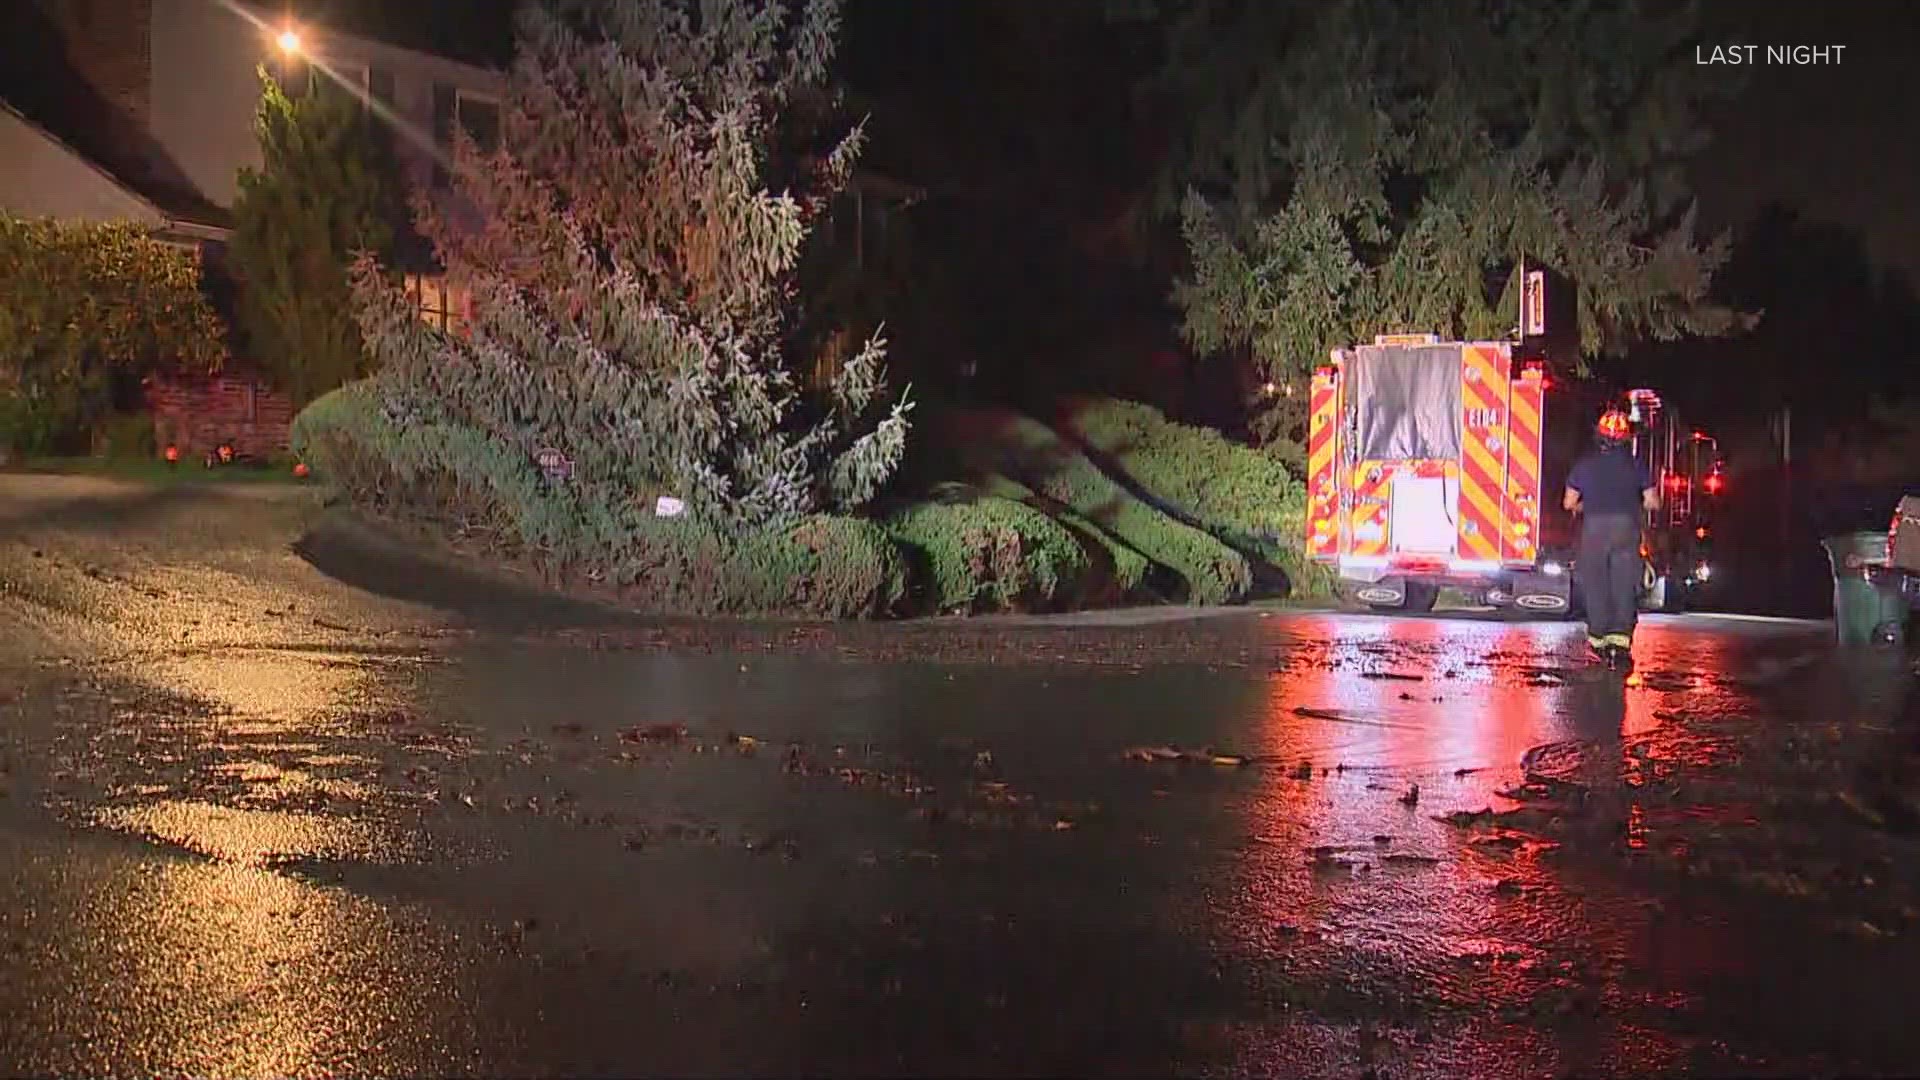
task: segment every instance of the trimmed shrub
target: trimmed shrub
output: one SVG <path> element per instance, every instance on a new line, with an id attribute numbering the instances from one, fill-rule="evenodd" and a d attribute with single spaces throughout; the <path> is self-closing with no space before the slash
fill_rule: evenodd
<path id="1" fill-rule="evenodd" d="M 0 408 L 1 438 L 19 449 L 52 449 L 62 437 L 76 435 L 84 448 L 88 422 L 110 411 L 115 386 L 162 369 L 196 372 L 217 370 L 225 356 L 224 329 L 202 289 L 200 256 L 155 238 L 133 223 L 75 223 L 0 214 L 0 391 L 10 400 Z"/>
<path id="2" fill-rule="evenodd" d="M 926 568 L 925 584 L 929 606 L 941 612 L 1047 607 L 1076 591 L 1089 569 L 1088 555 L 1071 531 L 1042 512 L 1016 501 L 991 495 L 969 496 L 964 501 L 919 503 L 895 512 L 885 522 L 889 534 L 916 554 Z"/>
<path id="3" fill-rule="evenodd" d="M 876 618 L 893 614 L 907 593 L 908 565 L 901 551 L 881 527 L 866 519 L 815 514 L 786 529 L 758 533 L 731 547 L 721 564 L 725 570 L 712 597 L 696 597 L 688 610 L 713 610 L 741 614 L 799 613 L 822 618 Z"/>
<path id="4" fill-rule="evenodd" d="M 1090 568 L 1088 587 L 1083 594 L 1082 602 L 1099 600 L 1120 601 L 1134 596 L 1146 581 L 1151 564 L 1145 556 L 1116 539 L 1102 527 L 1067 507 L 1042 498 L 1023 485 L 1005 476 L 994 474 L 981 479 L 982 489 L 991 494 L 1018 501 L 1046 514 L 1073 532 L 1098 565 Z"/>
<path id="5" fill-rule="evenodd" d="M 1172 422 L 1151 406 L 1108 398 L 1076 400 L 1062 411 L 1062 429 L 1085 444 L 1147 498 L 1181 519 L 1189 521 L 1242 552 L 1285 572 L 1294 595 L 1329 595 L 1332 583 L 1326 571 L 1307 560 L 1304 553 L 1306 487 L 1275 456 L 1230 441 L 1214 430 Z"/>
<path id="6" fill-rule="evenodd" d="M 449 424 L 395 425 L 381 407 L 372 384 L 362 381 L 322 396 L 298 415 L 290 438 L 295 452 L 357 503 L 382 512 L 430 521 L 461 539 L 477 539 L 490 550 L 613 587 L 628 601 L 650 611 L 679 614 L 795 614 L 822 617 L 877 617 L 891 613 L 905 594 L 907 566 L 897 547 L 875 523 L 857 519 L 814 514 L 788 526 L 732 538 L 689 517 L 659 518 L 650 513 L 654 492 L 642 491 L 617 508 L 579 497 L 573 488 L 548 484 L 531 459 L 487 434 Z"/>
<path id="7" fill-rule="evenodd" d="M 1151 560 L 1173 570 L 1183 582 L 1186 601 L 1197 604 L 1233 603 L 1243 599 L 1251 584 L 1251 569 L 1245 557 L 1206 533 L 1186 525 L 1145 504 L 1110 479 L 1081 452 L 1062 441 L 1052 429 L 1026 416 L 997 412 L 954 413 L 948 420 L 947 440 L 975 472 L 1008 474 L 1045 498 L 1066 505 Z"/>

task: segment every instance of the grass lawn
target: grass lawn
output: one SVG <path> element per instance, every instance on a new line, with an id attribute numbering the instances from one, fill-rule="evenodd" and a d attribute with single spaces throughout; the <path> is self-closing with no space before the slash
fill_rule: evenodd
<path id="1" fill-rule="evenodd" d="M 311 481 L 296 481 L 289 462 L 276 462 L 267 468 L 237 465 L 206 469 L 198 458 L 171 466 L 159 458 L 137 457 L 31 456 L 18 461 L 11 467 L 17 471 L 94 476 L 157 483 L 287 483 Z"/>

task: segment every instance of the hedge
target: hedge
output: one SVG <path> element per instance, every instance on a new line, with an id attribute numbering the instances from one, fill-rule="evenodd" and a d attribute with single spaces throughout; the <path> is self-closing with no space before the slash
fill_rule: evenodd
<path id="1" fill-rule="evenodd" d="M 359 504 L 381 511 L 419 516 L 462 537 L 476 538 L 496 554 L 529 559 L 551 570 L 615 586 L 627 600 L 650 611 L 679 614 L 796 614 L 829 618 L 885 616 L 906 596 L 907 564 L 900 551 L 879 526 L 862 519 L 815 514 L 788 528 L 730 540 L 686 517 L 660 518 L 651 513 L 653 492 L 639 492 L 624 506 L 611 508 L 577 498 L 565 487 L 548 484 L 531 460 L 483 432 L 447 424 L 394 425 L 370 383 L 361 381 L 322 396 L 297 415 L 290 438 L 295 453 Z"/>
<path id="2" fill-rule="evenodd" d="M 1101 526 L 1068 508 L 1042 498 L 1023 485 L 1003 475 L 993 474 L 981 479 L 981 488 L 991 494 L 1023 503 L 1047 514 L 1073 532 L 1098 565 L 1090 569 L 1087 592 L 1082 601 L 1121 601 L 1135 596 L 1146 582 L 1151 563 L 1144 555 L 1116 539 Z"/>
<path id="3" fill-rule="evenodd" d="M 984 609 L 1009 610 L 1052 607 L 1075 597 L 1090 568 L 1089 556 L 1071 530 L 1040 511 L 1011 499 L 962 491 L 951 501 L 920 502 L 897 511 L 885 518 L 886 531 L 918 557 L 925 571 L 924 588 L 928 605 L 939 612 L 971 612 Z"/>
<path id="4" fill-rule="evenodd" d="M 1304 485 L 1275 456 L 1229 441 L 1214 430 L 1172 422 L 1151 406 L 1108 398 L 1090 398 L 1072 402 L 1062 411 L 1061 428 L 1086 445 L 1146 497 L 1240 551 L 1285 572 L 1294 595 L 1330 594 L 1332 583 L 1327 573 L 1304 557 L 1306 499 Z"/>
<path id="5" fill-rule="evenodd" d="M 88 423 L 110 413 L 117 388 L 134 385 L 143 377 L 161 369 L 200 374 L 217 370 L 225 357 L 225 330 L 203 290 L 199 255 L 158 239 L 132 223 L 63 222 L 48 218 L 21 218 L 0 210 L 0 449 L 58 453 L 87 447 Z"/>
<path id="6" fill-rule="evenodd" d="M 1207 533 L 1183 524 L 1137 499 L 1044 424 L 1027 417 L 1009 413 L 980 411 L 953 414 L 946 422 L 945 438 L 974 473 L 1009 475 L 1043 497 L 1066 506 L 1107 531 L 1149 559 L 1172 570 L 1181 580 L 1186 601 L 1197 604 L 1233 603 L 1243 599 L 1251 586 L 1251 569 L 1245 557 Z"/>

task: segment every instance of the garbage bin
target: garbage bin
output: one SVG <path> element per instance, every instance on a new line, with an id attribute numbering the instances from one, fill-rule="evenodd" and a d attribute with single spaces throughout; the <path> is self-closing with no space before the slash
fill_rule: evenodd
<path id="1" fill-rule="evenodd" d="M 1886 532 L 1859 532 L 1824 539 L 1834 580 L 1833 609 L 1838 640 L 1841 645 L 1866 645 L 1878 641 L 1903 642 L 1908 603 L 1900 594 L 1875 580 L 1874 569 L 1886 566 L 1888 555 L 1888 538 Z"/>

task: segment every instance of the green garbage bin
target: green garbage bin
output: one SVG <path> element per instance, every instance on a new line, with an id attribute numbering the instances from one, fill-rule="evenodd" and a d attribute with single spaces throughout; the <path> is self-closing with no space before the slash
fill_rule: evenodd
<path id="1" fill-rule="evenodd" d="M 1886 532 L 1861 532 L 1827 538 L 1823 544 L 1827 551 L 1834 580 L 1834 616 L 1838 640 L 1841 645 L 1867 645 L 1878 641 L 1898 643 L 1904 640 L 1904 628 L 1908 607 L 1903 596 L 1873 580 L 1873 570 L 1886 566 L 1888 559 L 1888 538 Z"/>

